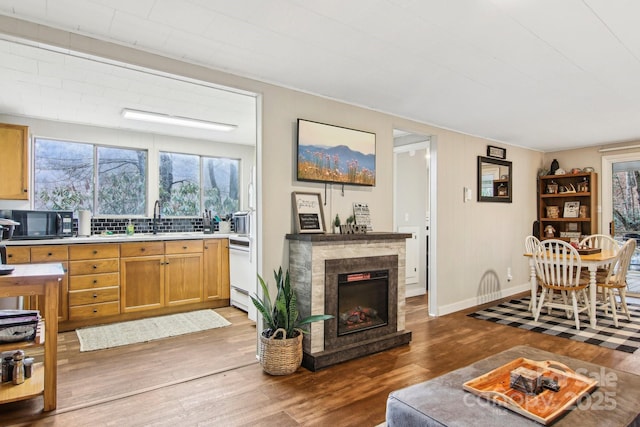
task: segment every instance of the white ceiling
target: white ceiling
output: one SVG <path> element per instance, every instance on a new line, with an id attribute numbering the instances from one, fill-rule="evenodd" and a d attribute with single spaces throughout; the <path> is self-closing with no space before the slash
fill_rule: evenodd
<path id="1" fill-rule="evenodd" d="M 631 0 L 247 0 L 0 0 L 0 14 L 48 25 L 226 71 L 482 137 L 546 151 L 640 139 L 640 24 L 640 2 Z"/>

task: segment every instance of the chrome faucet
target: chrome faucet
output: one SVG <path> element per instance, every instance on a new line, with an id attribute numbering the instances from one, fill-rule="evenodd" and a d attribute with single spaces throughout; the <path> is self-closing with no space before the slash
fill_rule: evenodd
<path id="1" fill-rule="evenodd" d="M 153 212 L 152 231 L 153 235 L 157 234 L 158 228 L 158 222 L 161 218 L 161 210 L 160 201 L 156 200 L 154 204 Z"/>

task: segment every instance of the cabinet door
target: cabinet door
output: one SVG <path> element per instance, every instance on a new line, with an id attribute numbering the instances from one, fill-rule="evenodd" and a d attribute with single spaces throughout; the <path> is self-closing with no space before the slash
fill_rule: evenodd
<path id="1" fill-rule="evenodd" d="M 164 260 L 164 256 L 157 256 L 121 258 L 120 270 L 121 280 L 121 309 L 122 313 L 139 311 L 157 308 L 164 306 L 164 268 L 163 264 Z"/>
<path id="2" fill-rule="evenodd" d="M 2 178 L 0 181 L 0 199 L 23 200 L 28 200 L 28 164 L 27 157 L 28 135 L 28 127 L 18 125 L 0 124 L 0 149 L 2 153 L 2 161 L 3 165 Z"/>
<path id="3" fill-rule="evenodd" d="M 204 300 L 230 299 L 229 267 L 228 241 L 225 239 L 206 239 L 204 246 Z"/>
<path id="4" fill-rule="evenodd" d="M 203 258 L 202 253 L 194 253 L 186 255 L 169 255 L 165 256 L 165 275 L 166 305 L 175 305 L 201 302 L 203 293 L 202 286 Z"/>

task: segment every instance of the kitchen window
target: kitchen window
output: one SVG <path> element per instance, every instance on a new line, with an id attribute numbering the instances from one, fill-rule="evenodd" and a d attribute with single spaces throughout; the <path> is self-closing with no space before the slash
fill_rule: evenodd
<path id="1" fill-rule="evenodd" d="M 34 209 L 71 210 L 88 209 L 96 215 L 144 215 L 146 211 L 147 189 L 147 150 L 109 147 L 90 144 L 40 138 L 34 138 Z"/>
<path id="2" fill-rule="evenodd" d="M 159 166 L 159 192 L 162 205 L 162 214 L 169 216 L 199 216 L 204 209 L 211 210 L 213 214 L 221 216 L 235 212 L 239 209 L 239 172 L 240 160 L 221 157 L 212 157 L 166 152 L 161 152 Z"/>

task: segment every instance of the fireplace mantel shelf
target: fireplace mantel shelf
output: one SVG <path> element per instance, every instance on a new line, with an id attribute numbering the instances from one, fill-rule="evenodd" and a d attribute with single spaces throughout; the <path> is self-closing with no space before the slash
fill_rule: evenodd
<path id="1" fill-rule="evenodd" d="M 299 234 L 286 234 L 286 240 L 293 240 L 313 242 L 336 242 L 351 241 L 374 240 L 404 240 L 412 237 L 411 233 L 381 232 L 369 232 L 362 234 L 323 234 L 319 233 Z"/>

